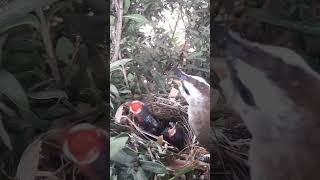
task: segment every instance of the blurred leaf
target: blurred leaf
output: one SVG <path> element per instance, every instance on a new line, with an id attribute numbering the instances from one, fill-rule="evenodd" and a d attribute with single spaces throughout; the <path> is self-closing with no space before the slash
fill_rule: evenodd
<path id="1" fill-rule="evenodd" d="M 137 155 L 132 153 L 128 153 L 128 151 L 121 150 L 111 158 L 111 160 L 116 162 L 122 165 L 128 166 L 130 166 L 128 167 L 133 166 L 133 162 L 137 159 Z"/>
<path id="2" fill-rule="evenodd" d="M 126 14 L 127 13 L 130 6 L 130 0 L 124 0 L 124 8 L 123 13 Z"/>
<path id="3" fill-rule="evenodd" d="M 131 90 L 130 90 L 124 89 L 126 90 L 121 90 L 120 93 L 123 94 L 128 94 L 132 93 Z"/>
<path id="4" fill-rule="evenodd" d="M 110 143 L 110 158 L 112 159 L 114 156 L 116 154 L 122 149 L 125 147 L 126 143 L 129 138 L 130 137 L 118 137 L 120 138 L 113 139 Z"/>
<path id="5" fill-rule="evenodd" d="M 7 39 L 8 35 L 9 34 L 5 34 L 1 36 L 0 37 L 0 66 L 1 68 L 2 63 L 3 55 L 2 57 L 3 51 L 3 46 Z"/>
<path id="6" fill-rule="evenodd" d="M 127 75 L 128 81 L 133 81 L 135 78 L 133 74 L 132 73 L 128 73 L 128 77 Z"/>
<path id="7" fill-rule="evenodd" d="M 113 110 L 114 108 L 114 106 L 110 98 L 110 105 Z"/>
<path id="8" fill-rule="evenodd" d="M 72 63 L 70 57 L 71 56 L 75 49 L 73 44 L 69 39 L 65 37 L 61 37 L 60 39 L 59 37 L 56 47 L 56 53 L 58 58 L 68 65 L 71 65 Z"/>
<path id="9" fill-rule="evenodd" d="M 200 68 L 194 65 L 190 64 L 188 64 L 187 67 L 188 69 L 192 69 L 204 72 L 209 73 L 210 73 L 210 69 L 206 68 Z"/>
<path id="10" fill-rule="evenodd" d="M 57 98 L 57 99 L 68 98 L 68 96 L 65 91 L 64 91 L 57 89 L 53 89 L 51 90 L 47 90 L 34 92 L 28 93 L 28 95 L 30 98 L 42 100 Z"/>
<path id="11" fill-rule="evenodd" d="M 29 180 L 34 180 L 37 174 L 39 161 L 40 160 L 41 152 L 42 140 L 39 138 L 38 138 L 29 145 L 28 146 L 23 153 L 20 159 L 20 161 L 17 168 L 16 176 L 18 179 Z"/>
<path id="12" fill-rule="evenodd" d="M 175 172 L 175 177 L 171 178 L 170 180 L 176 179 L 176 177 L 179 177 L 187 173 L 192 172 L 195 168 L 195 166 L 193 165 L 189 165 Z"/>
<path id="13" fill-rule="evenodd" d="M 19 107 L 24 109 L 26 110 L 30 108 L 26 93 L 20 84 L 13 75 L 4 69 L 1 69 L 0 72 L 0 93 L 4 94 L 5 95 L 14 103 Z"/>
<path id="14" fill-rule="evenodd" d="M 161 164 L 156 162 L 148 161 L 140 160 L 141 166 L 144 170 L 152 172 L 156 174 L 166 174 L 168 172 L 166 168 L 166 167 Z"/>
<path id="15" fill-rule="evenodd" d="M 134 59 L 127 58 L 125 59 L 121 59 L 111 63 L 110 66 L 110 72 L 112 72 L 116 70 L 121 70 L 122 66 L 123 66 L 127 63 L 133 60 Z"/>
<path id="16" fill-rule="evenodd" d="M 13 149 L 11 141 L 9 136 L 3 124 L 2 117 L 1 113 L 0 115 L 0 136 L 5 145 L 11 150 Z"/>
<path id="17" fill-rule="evenodd" d="M 139 23 L 147 23 L 148 21 L 145 17 L 139 14 L 131 14 L 129 15 L 125 15 L 122 17 L 127 18 L 128 18 L 135 21 Z"/>
<path id="18" fill-rule="evenodd" d="M 316 20 L 318 21 L 294 21 L 282 18 L 283 17 L 276 16 L 268 11 L 260 8 L 250 8 L 248 11 L 248 15 L 259 20 L 260 21 L 273 25 L 282 27 L 287 29 L 296 31 L 308 34 L 316 35 L 320 35 L 320 26 L 319 19 Z"/>
<path id="19" fill-rule="evenodd" d="M 133 171 L 132 173 L 133 177 L 134 180 L 148 180 L 148 179 L 144 171 L 140 166 L 139 168 L 138 166 L 137 171 Z"/>
<path id="20" fill-rule="evenodd" d="M 155 72 L 154 77 L 155 82 L 158 88 L 162 90 L 164 92 L 166 92 L 166 89 L 165 86 L 166 88 L 163 77 L 159 74 L 161 73 Z"/>
<path id="21" fill-rule="evenodd" d="M 12 1 L 5 7 L 1 8 L 0 15 L 0 27 L 6 26 L 4 25 L 7 24 L 12 24 L 16 19 L 24 17 L 27 14 L 35 10 L 50 4 L 58 0 L 27 0 L 29 1 L 21 0 L 14 0 L 16 1 Z"/>
<path id="22" fill-rule="evenodd" d="M 12 28 L 22 25 L 30 25 L 37 29 L 39 28 L 40 24 L 40 23 L 36 16 L 35 16 L 31 14 L 27 14 L 26 16 L 20 17 L 16 19 L 14 19 L 10 22 L 8 22 L 4 24 L 3 23 L 1 27 L 0 25 L 0 33 L 2 33 Z"/>
<path id="23" fill-rule="evenodd" d="M 115 85 L 111 84 L 110 85 L 110 92 L 112 93 L 117 97 L 119 97 L 119 92 Z"/>

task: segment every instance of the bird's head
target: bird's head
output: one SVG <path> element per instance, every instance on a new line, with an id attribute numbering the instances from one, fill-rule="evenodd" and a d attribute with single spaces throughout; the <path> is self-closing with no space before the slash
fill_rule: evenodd
<path id="1" fill-rule="evenodd" d="M 221 81 L 221 85 L 227 98 L 232 105 L 247 123 L 249 129 L 254 136 L 258 135 L 271 138 L 276 135 L 286 133 L 289 135 L 288 131 L 294 131 L 298 128 L 311 128 L 316 121 L 320 114 L 315 107 L 319 106 L 320 98 L 316 95 L 320 88 L 320 79 L 318 74 L 309 67 L 303 58 L 293 51 L 287 48 L 261 44 L 249 41 L 242 38 L 236 33 L 221 33 L 228 41 L 219 47 L 224 50 L 226 56 L 224 59 L 224 66 L 218 66 L 224 68 L 224 77 L 224 81 Z M 268 119 L 267 121 L 261 119 Z"/>
<path id="2" fill-rule="evenodd" d="M 192 76 L 185 73 L 181 70 L 176 67 L 172 69 L 178 79 L 178 80 L 173 81 L 177 84 L 182 95 L 190 105 L 194 105 L 196 103 L 209 101 L 210 97 L 210 85 L 202 78 L 198 76 Z"/>
<path id="3" fill-rule="evenodd" d="M 106 135 L 102 131 L 102 130 L 88 123 L 81 123 L 70 128 L 65 131 L 63 141 L 62 147 L 64 154 L 72 161 L 76 164 L 81 166 L 82 165 L 89 164 L 95 161 L 101 154 L 105 150 L 106 142 Z"/>
<path id="4" fill-rule="evenodd" d="M 174 137 L 176 133 L 176 124 L 172 122 L 169 122 L 168 134 L 169 138 Z"/>
<path id="5" fill-rule="evenodd" d="M 129 108 L 130 112 L 131 112 L 135 115 L 139 114 L 141 112 L 145 105 L 143 102 L 136 100 L 129 103 Z"/>

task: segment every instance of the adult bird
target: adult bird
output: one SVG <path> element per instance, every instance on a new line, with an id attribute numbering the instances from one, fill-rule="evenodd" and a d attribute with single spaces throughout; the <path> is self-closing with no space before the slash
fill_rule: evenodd
<path id="1" fill-rule="evenodd" d="M 240 115 L 245 122 L 252 135 L 252 140 L 249 155 L 249 160 L 251 168 L 251 180 L 281 180 L 285 179 L 296 180 L 316 180 L 320 179 L 320 175 L 316 173 L 320 164 L 320 112 L 318 108 L 320 105 L 320 76 L 307 65 L 302 57 L 287 48 L 265 45 L 248 41 L 218 25 L 213 25 L 213 33 L 214 41 L 218 48 L 224 51 L 225 56 L 225 60 L 220 62 L 212 62 L 215 64 L 216 72 L 224 72 L 224 79 L 220 84 L 224 91 L 229 103 Z"/>
<path id="2" fill-rule="evenodd" d="M 177 67 L 173 67 L 173 71 L 177 77 L 178 77 L 179 81 L 174 81 L 178 84 L 179 90 L 187 102 L 188 104 L 188 122 L 194 133 L 197 138 L 201 144 L 207 147 L 214 145 L 213 140 L 213 131 L 210 125 L 210 86 L 203 78 L 196 76 L 192 76 L 185 73 Z"/>

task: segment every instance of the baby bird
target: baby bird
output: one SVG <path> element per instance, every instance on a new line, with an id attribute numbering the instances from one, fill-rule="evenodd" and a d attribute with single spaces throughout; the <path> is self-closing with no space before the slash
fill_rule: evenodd
<path id="1" fill-rule="evenodd" d="M 130 102 L 129 108 L 130 112 L 132 112 L 134 116 L 138 119 L 138 123 L 141 128 L 146 131 L 154 135 L 158 136 L 161 134 L 162 130 L 162 125 L 158 120 L 153 117 L 148 108 L 143 102 L 137 100 Z"/>
<path id="2" fill-rule="evenodd" d="M 185 140 L 185 134 L 184 130 L 182 126 L 176 123 L 170 122 L 169 123 L 169 127 L 166 128 L 162 133 L 164 140 L 165 140 L 171 144 L 176 147 L 180 150 L 182 150 L 184 148 Z"/>

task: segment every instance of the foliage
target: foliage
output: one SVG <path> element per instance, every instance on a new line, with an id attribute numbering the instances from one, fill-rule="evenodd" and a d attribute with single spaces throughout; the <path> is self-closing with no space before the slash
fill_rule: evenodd
<path id="1" fill-rule="evenodd" d="M 119 27 L 119 10 L 116 8 L 119 4 L 112 4 L 110 17 L 111 27 L 110 26 L 111 34 L 110 79 L 111 83 L 110 87 L 111 105 L 113 109 L 110 116 L 114 117 L 115 113 L 119 106 L 125 102 L 145 96 L 156 96 L 170 93 L 171 85 L 167 83 L 171 79 L 170 72 L 170 68 L 171 64 L 179 64 L 185 72 L 203 77 L 209 80 L 210 71 L 209 66 L 209 2 L 197 0 L 195 1 L 168 1 L 164 0 L 160 1 L 152 0 L 123 0 L 123 6 L 122 27 L 121 32 L 117 31 L 117 27 Z M 163 149 L 157 143 L 137 137 L 129 129 L 125 129 L 111 122 L 112 127 L 118 131 L 127 132 L 129 136 L 129 140 L 124 148 L 122 142 L 118 142 L 118 146 L 122 147 L 117 154 L 117 155 L 111 158 L 112 162 L 110 167 L 111 179 L 153 179 L 154 176 L 165 179 L 174 178 L 173 172 L 169 171 L 161 162 L 155 161 L 151 154 L 155 154 L 162 158 L 174 155 L 169 151 Z M 119 57 L 114 61 L 113 59 L 117 44 L 117 35 L 121 34 L 120 48 Z M 191 172 L 182 170 L 180 175 Z M 117 137 L 111 137 L 111 141 L 116 141 Z"/>
<path id="2" fill-rule="evenodd" d="M 49 130 L 55 128 L 59 129 L 78 121 L 88 121 L 95 124 L 106 119 L 102 118 L 106 105 L 105 99 L 106 84 L 107 80 L 103 54 L 99 44 L 88 33 L 75 28 L 77 26 L 69 27 L 70 21 L 79 27 L 90 27 L 91 19 L 87 21 L 83 20 L 77 24 L 77 19 L 82 19 L 91 11 L 95 11 L 94 7 L 90 9 L 81 2 L 50 0 L 35 0 L 25 1 L 9 1 L 0 8 L 0 129 L 0 150 L 0 164 L 1 168 L 0 179 L 9 179 L 15 177 L 24 177 L 21 179 L 35 179 L 36 175 L 58 179 L 59 175 L 51 172 L 57 166 L 62 166 L 61 161 L 70 162 L 60 153 L 53 150 L 47 151 L 49 144 L 41 139 L 37 138 Z M 63 159 L 51 161 L 47 163 L 42 162 L 49 157 L 53 154 Z M 60 169 L 67 178 L 72 175 L 68 167 Z M 90 29 L 90 33 L 96 33 L 95 29 Z M 76 175 L 78 179 L 82 175 Z M 93 15 L 93 19 L 98 17 Z M 104 25 L 104 21 L 99 22 Z M 100 28 L 99 32 L 104 30 Z"/>

